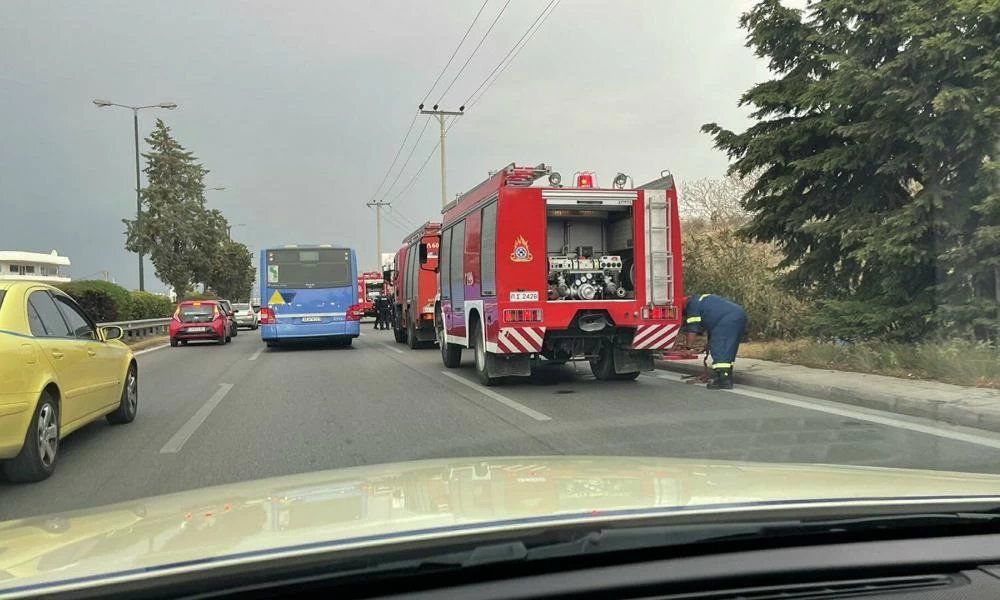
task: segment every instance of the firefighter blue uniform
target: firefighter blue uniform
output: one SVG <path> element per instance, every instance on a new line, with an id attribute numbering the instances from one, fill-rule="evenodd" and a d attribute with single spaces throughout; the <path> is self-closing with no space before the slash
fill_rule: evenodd
<path id="1" fill-rule="evenodd" d="M 712 358 L 714 378 L 708 387 L 712 389 L 731 389 L 733 385 L 732 371 L 738 349 L 746 328 L 748 318 L 744 308 L 724 298 L 711 294 L 688 296 L 683 310 L 684 322 L 689 333 L 708 333 L 709 349 Z"/>

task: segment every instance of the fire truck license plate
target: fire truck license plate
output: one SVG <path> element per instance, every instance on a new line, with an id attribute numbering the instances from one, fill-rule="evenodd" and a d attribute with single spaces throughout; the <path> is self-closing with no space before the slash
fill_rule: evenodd
<path id="1" fill-rule="evenodd" d="M 515 292 L 510 292 L 510 296 L 509 301 L 514 302 L 518 302 L 539 301 L 539 293 L 536 291 L 517 291 Z"/>

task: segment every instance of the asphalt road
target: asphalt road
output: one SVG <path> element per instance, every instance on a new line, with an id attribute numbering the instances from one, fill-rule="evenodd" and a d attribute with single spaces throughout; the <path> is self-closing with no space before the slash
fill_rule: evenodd
<path id="1" fill-rule="evenodd" d="M 0 481 L 0 520 L 93 506 L 224 483 L 332 468 L 439 457 L 570 455 L 635 455 L 779 462 L 813 462 L 1000 473 L 1000 435 L 785 394 L 745 388 L 732 392 L 713 392 L 680 382 L 678 376 L 660 371 L 631 382 L 596 382 L 585 364 L 543 369 L 533 380 L 487 390 L 476 383 L 468 351 L 462 369 L 444 370 L 437 349 L 413 350 L 394 342 L 389 331 L 372 331 L 368 324 L 352 348 L 306 347 L 265 349 L 256 332 L 244 331 L 229 346 L 203 345 L 159 349 L 139 354 L 140 402 L 137 421 L 122 427 L 98 421 L 64 439 L 57 472 L 45 482 L 18 486 Z"/>

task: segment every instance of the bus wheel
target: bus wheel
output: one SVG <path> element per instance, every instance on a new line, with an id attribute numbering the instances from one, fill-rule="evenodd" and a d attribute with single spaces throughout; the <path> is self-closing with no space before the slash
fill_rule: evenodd
<path id="1" fill-rule="evenodd" d="M 482 338 L 481 325 L 477 319 L 470 330 L 470 336 L 475 355 L 475 367 L 477 375 L 481 384 L 485 386 L 491 386 L 497 384 L 500 378 L 490 376 L 488 370 L 486 348 Z"/>
<path id="2" fill-rule="evenodd" d="M 439 312 L 436 322 L 437 337 L 439 342 L 443 363 L 446 368 L 455 368 L 460 367 L 462 351 L 462 346 L 446 342 L 443 322 Z"/>

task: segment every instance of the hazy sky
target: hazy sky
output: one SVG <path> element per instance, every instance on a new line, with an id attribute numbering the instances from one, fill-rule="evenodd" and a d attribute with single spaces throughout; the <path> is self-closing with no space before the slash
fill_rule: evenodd
<path id="1" fill-rule="evenodd" d="M 178 140 L 209 167 L 208 185 L 227 188 L 207 197 L 234 224 L 233 237 L 255 250 L 273 244 L 334 242 L 357 247 L 364 270 L 375 266 L 375 213 L 366 208 L 417 108 L 479 8 L 480 0 L 428 1 L 90 1 L 84 2 L 3 2 L 0 7 L 0 250 L 58 251 L 72 259 L 71 275 L 78 279 L 106 269 L 125 287 L 137 286 L 136 257 L 124 251 L 121 218 L 134 216 L 134 163 L 131 111 L 93 106 L 95 97 L 130 105 L 176 101 L 178 110 L 140 112 L 140 136 L 148 134 L 156 117 L 163 117 Z M 744 89 L 768 76 L 765 65 L 746 48 L 737 17 L 753 3 L 734 0 L 563 0 L 507 71 L 450 131 L 447 144 L 449 196 L 475 185 L 491 171 L 511 162 L 551 164 L 566 177 L 579 170 L 593 170 L 604 185 L 620 170 L 642 183 L 669 168 L 679 181 L 722 175 L 728 161 L 698 129 L 707 120 L 742 129 L 747 111 L 735 105 Z M 513 0 L 444 100 L 443 107 L 456 108 L 477 88 L 549 1 Z M 405 195 L 395 198 L 437 142 L 437 125 L 431 122 L 391 195 L 396 219 L 415 224 L 440 217 L 439 163 L 436 154 Z M 428 104 L 434 104 L 506 1 L 491 0 Z M 384 221 L 382 251 L 393 251 L 410 227 Z M 147 263 L 147 290 L 163 290 Z M 418 119 L 410 144 L 426 122 Z"/>

